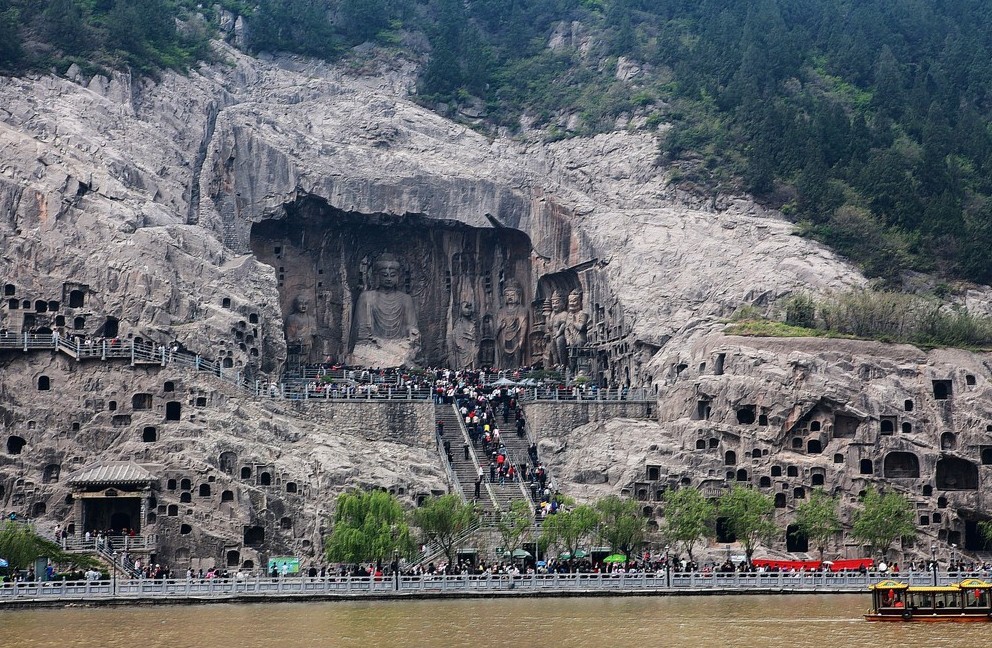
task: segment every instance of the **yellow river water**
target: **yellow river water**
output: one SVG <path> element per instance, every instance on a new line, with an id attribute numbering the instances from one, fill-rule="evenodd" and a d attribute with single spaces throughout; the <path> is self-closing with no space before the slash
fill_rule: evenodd
<path id="1" fill-rule="evenodd" d="M 209 648 L 446 647 L 581 648 L 670 647 L 839 648 L 849 646 L 914 646 L 968 648 L 988 645 L 992 624 L 936 624 L 866 623 L 861 616 L 868 604 L 867 595 L 733 596 L 582 598 L 539 598 L 231 604 L 0 610 L 0 648 L 71 647 L 118 648 Z"/>

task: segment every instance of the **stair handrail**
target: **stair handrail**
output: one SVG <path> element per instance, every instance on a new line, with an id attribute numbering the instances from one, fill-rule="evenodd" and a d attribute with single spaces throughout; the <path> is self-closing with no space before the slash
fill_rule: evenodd
<path id="1" fill-rule="evenodd" d="M 453 402 L 449 407 L 454 411 L 457 423 L 463 437 L 463 441 L 467 444 L 473 463 L 477 470 L 481 468 L 481 464 L 476 453 L 462 416 L 456 405 Z M 500 511 L 502 510 L 488 480 L 482 479 L 484 485 L 495 510 Z"/>
<path id="2" fill-rule="evenodd" d="M 438 453 L 444 455 L 443 463 L 449 482 L 453 484 L 454 489 L 463 501 L 468 501 L 460 481 L 454 471 L 450 461 L 448 460 L 447 453 L 443 451 L 443 436 L 435 429 L 435 435 Z"/>

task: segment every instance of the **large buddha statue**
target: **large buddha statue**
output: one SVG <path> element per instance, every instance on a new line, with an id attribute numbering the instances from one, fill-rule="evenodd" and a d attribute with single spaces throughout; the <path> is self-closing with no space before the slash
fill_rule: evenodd
<path id="1" fill-rule="evenodd" d="M 349 364 L 361 366 L 385 367 L 413 364 L 420 350 L 420 336 L 416 312 L 411 296 L 399 290 L 400 264 L 397 258 L 390 254 L 383 254 L 376 260 L 375 271 L 378 287 L 364 291 L 359 297 L 354 313 L 354 345 Z"/>
<path id="2" fill-rule="evenodd" d="M 476 365 L 479 349 L 478 337 L 476 323 L 474 319 L 475 307 L 473 301 L 465 297 L 460 301 L 459 310 L 459 315 L 453 325 L 448 340 L 448 367 L 458 370 L 467 369 L 474 369 Z"/>
<path id="3" fill-rule="evenodd" d="M 497 364 L 499 368 L 517 368 L 523 366 L 526 350 L 525 346 L 528 330 L 528 311 L 522 304 L 523 296 L 523 289 L 516 280 L 510 280 L 503 289 L 504 306 L 497 312 L 495 338 L 496 336 Z"/>

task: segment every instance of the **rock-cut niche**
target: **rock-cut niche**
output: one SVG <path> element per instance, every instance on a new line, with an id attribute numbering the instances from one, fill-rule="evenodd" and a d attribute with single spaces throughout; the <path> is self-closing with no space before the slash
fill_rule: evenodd
<path id="1" fill-rule="evenodd" d="M 276 270 L 289 365 L 327 361 L 388 367 L 401 357 L 421 365 L 448 366 L 519 366 L 531 361 L 526 329 L 532 316 L 527 311 L 532 302 L 531 243 L 525 233 L 509 228 L 475 228 L 456 222 L 435 220 L 419 215 L 356 214 L 335 209 L 318 199 L 306 198 L 286 207 L 286 218 L 255 223 L 251 231 L 251 248 L 256 257 Z M 502 343 L 500 322 L 520 323 L 519 348 Z M 506 355 L 504 345 L 516 354 Z"/>

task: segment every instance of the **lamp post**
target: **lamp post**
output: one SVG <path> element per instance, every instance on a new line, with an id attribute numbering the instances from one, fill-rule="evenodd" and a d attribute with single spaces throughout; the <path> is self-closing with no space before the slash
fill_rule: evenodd
<path id="1" fill-rule="evenodd" d="M 953 543 L 951 545 L 951 549 L 949 567 L 949 571 L 957 571 L 956 567 L 957 557 L 957 551 L 956 553 L 957 545 Z"/>
<path id="2" fill-rule="evenodd" d="M 118 553 L 115 550 L 112 555 L 112 596 L 116 596 L 116 584 L 117 564 Z"/>
<path id="3" fill-rule="evenodd" d="M 933 586 L 937 586 L 937 574 L 936 551 L 936 546 L 932 543 L 930 548 L 931 558 L 931 566 L 933 577 Z"/>
<path id="4" fill-rule="evenodd" d="M 665 555 L 666 559 L 665 563 L 666 569 L 666 588 L 671 589 L 671 563 L 670 546 L 666 544 L 665 549 Z"/>
<path id="5" fill-rule="evenodd" d="M 394 585 L 394 591 L 399 591 L 399 553 L 398 549 L 393 549 L 393 556 L 394 560 L 393 563 Z"/>

